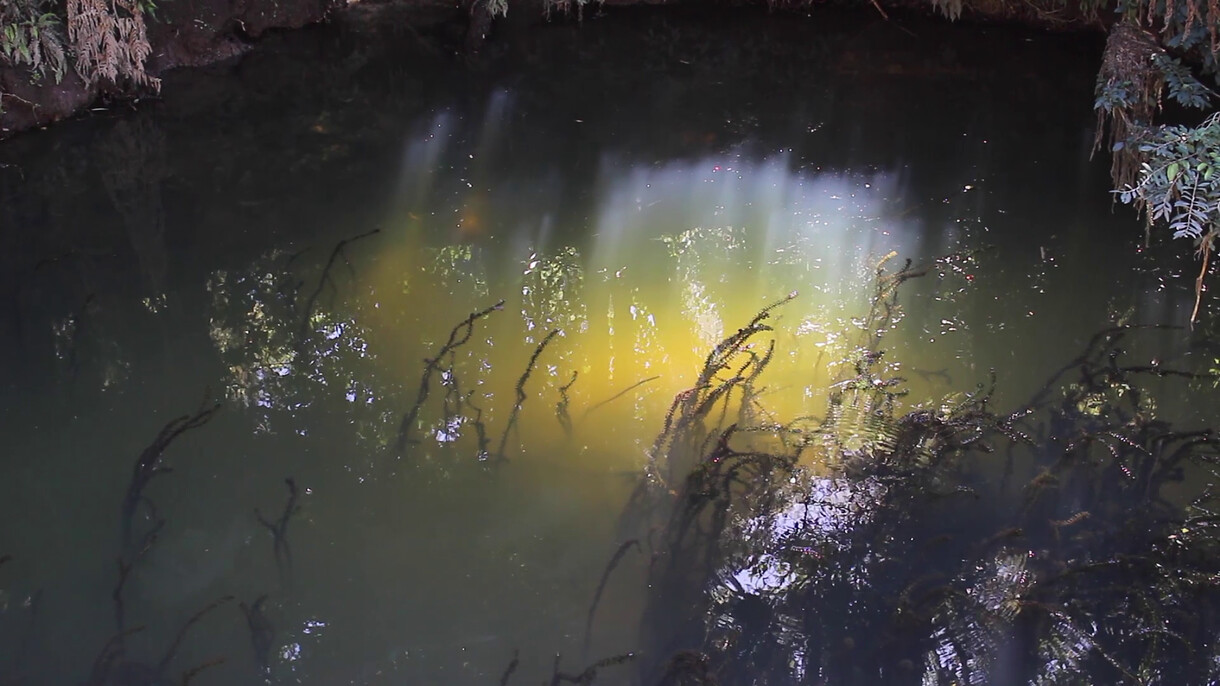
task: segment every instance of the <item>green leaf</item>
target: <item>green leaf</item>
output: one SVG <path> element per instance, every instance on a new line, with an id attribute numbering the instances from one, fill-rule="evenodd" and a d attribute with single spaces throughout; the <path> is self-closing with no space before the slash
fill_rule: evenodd
<path id="1" fill-rule="evenodd" d="M 1168 166 L 1167 171 L 1167 176 L 1169 181 L 1172 182 L 1177 178 L 1179 171 L 1179 166 L 1178 162 L 1173 162 Z"/>

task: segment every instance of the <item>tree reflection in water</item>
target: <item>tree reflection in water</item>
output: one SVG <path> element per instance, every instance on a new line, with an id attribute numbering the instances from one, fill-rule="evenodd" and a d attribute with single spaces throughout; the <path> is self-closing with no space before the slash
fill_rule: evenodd
<path id="1" fill-rule="evenodd" d="M 927 684 L 1208 683 L 1220 676 L 1220 650 L 1216 646 L 1220 567 L 1215 496 L 1208 486 L 1170 500 L 1167 486 L 1190 490 L 1187 475 L 1211 476 L 1220 443 L 1211 430 L 1183 431 L 1156 417 L 1156 407 L 1139 385 L 1149 374 L 1195 384 L 1197 375 L 1161 367 L 1128 365 L 1119 344 L 1139 330 L 1122 326 L 1100 332 L 1025 405 L 1010 413 L 993 408 L 994 384 L 929 405 L 904 406 L 902 380 L 886 373 L 879 336 L 865 342 L 851 357 L 850 373 L 835 384 L 825 417 L 778 422 L 764 412 L 752 383 L 770 359 L 775 342 L 767 343 L 769 308 L 713 350 L 693 387 L 677 396 L 652 450 L 649 468 L 625 514 L 636 523 L 625 535 L 646 542 L 648 599 L 643 615 L 641 677 L 646 684 Z M 908 267 L 887 276 L 878 269 L 878 290 L 863 332 L 885 331 L 895 318 L 897 285 L 918 274 Z"/>

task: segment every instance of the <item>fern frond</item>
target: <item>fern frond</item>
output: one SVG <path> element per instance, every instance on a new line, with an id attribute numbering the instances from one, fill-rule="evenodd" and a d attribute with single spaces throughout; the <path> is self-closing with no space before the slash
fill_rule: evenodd
<path id="1" fill-rule="evenodd" d="M 7 0 L 0 3 L 0 61 L 19 66 L 24 65 L 30 68 L 34 81 L 51 72 L 58 83 L 67 69 L 62 34 L 59 29 L 59 17 L 53 12 L 54 0 Z"/>
<path id="2" fill-rule="evenodd" d="M 138 0 L 114 0 L 112 5 L 103 0 L 67 0 L 69 38 L 76 54 L 76 71 L 90 85 L 104 80 L 118 87 L 147 87 L 159 91 L 160 81 L 146 72 L 144 64 L 151 51 L 144 20 L 144 5 Z"/>

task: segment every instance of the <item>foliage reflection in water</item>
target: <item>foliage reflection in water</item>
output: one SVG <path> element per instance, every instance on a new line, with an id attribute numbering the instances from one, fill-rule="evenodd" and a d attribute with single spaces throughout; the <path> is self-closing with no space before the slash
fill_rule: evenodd
<path id="1" fill-rule="evenodd" d="M 1121 326 L 1100 332 L 1029 401 L 1011 413 L 992 410 L 994 385 L 932 403 L 904 408 L 902 379 L 881 372 L 882 351 L 873 340 L 852 354 L 854 373 L 834 385 L 825 417 L 774 424 L 749 420 L 756 367 L 769 361 L 772 347 L 751 349 L 747 343 L 763 331 L 767 311 L 712 352 L 693 389 L 678 395 L 652 453 L 653 462 L 627 512 L 647 512 L 638 540 L 647 540 L 649 601 L 642 620 L 643 644 L 654 648 L 643 671 L 645 684 L 918 683 L 1209 683 L 1216 678 L 1216 581 L 1220 568 L 1213 488 L 1198 482 L 1185 500 L 1165 487 L 1202 474 L 1211 479 L 1220 456 L 1220 441 L 1211 429 L 1180 430 L 1156 416 L 1155 405 L 1140 387 L 1140 375 L 1180 377 L 1182 384 L 1212 384 L 1214 379 L 1174 369 L 1130 364 L 1118 345 L 1139 330 Z M 891 289 L 916 273 L 906 269 L 880 279 L 867 331 L 886 328 L 894 313 Z M 686 465 L 679 480 L 664 474 L 675 462 Z M 741 395 L 734 411 L 726 400 L 736 388 Z"/>
<path id="2" fill-rule="evenodd" d="M 645 61 L 613 72 L 609 58 L 573 65 L 569 44 L 547 54 L 546 31 L 523 52 L 532 63 L 513 79 L 437 65 L 436 82 L 404 72 L 400 53 L 355 52 L 344 66 L 312 64 L 299 91 L 281 69 L 260 83 L 258 54 L 240 69 L 258 95 L 201 116 L 175 105 L 171 78 L 163 102 L 132 116 L 81 123 L 76 135 L 12 142 L 46 150 L 0 179 L 2 221 L 31 230 L 0 234 L 5 367 L 0 519 L 22 523 L 0 531 L 0 684 L 329 683 L 642 683 L 1207 683 L 1212 650 L 1211 437 L 1188 424 L 1208 417 L 1213 380 L 1196 375 L 1205 338 L 1135 324 L 1185 320 L 1189 289 L 1141 263 L 1113 229 L 1102 168 L 1093 190 L 1072 146 L 1089 130 L 1050 104 L 1059 88 L 1021 38 L 997 52 L 989 35 L 977 55 L 1014 55 L 998 78 L 977 78 L 972 56 L 853 24 L 721 50 L 723 33 L 627 24 L 605 51 Z M 585 101 L 589 81 L 605 69 L 607 92 Z M 897 268 L 910 257 L 926 276 Z M 877 65 L 904 64 L 900 79 Z"/>

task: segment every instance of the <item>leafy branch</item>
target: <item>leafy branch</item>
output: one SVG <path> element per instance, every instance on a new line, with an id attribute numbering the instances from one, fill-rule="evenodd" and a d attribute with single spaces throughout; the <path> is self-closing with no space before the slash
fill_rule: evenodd
<path id="1" fill-rule="evenodd" d="M 24 65 L 30 67 L 32 80 L 37 81 L 49 72 L 53 74 L 56 83 L 61 82 L 67 68 L 64 38 L 60 28 L 62 21 L 56 13 L 54 0 L 7 0 L 0 4 L 0 62 L 6 61 L 16 66 Z"/>

